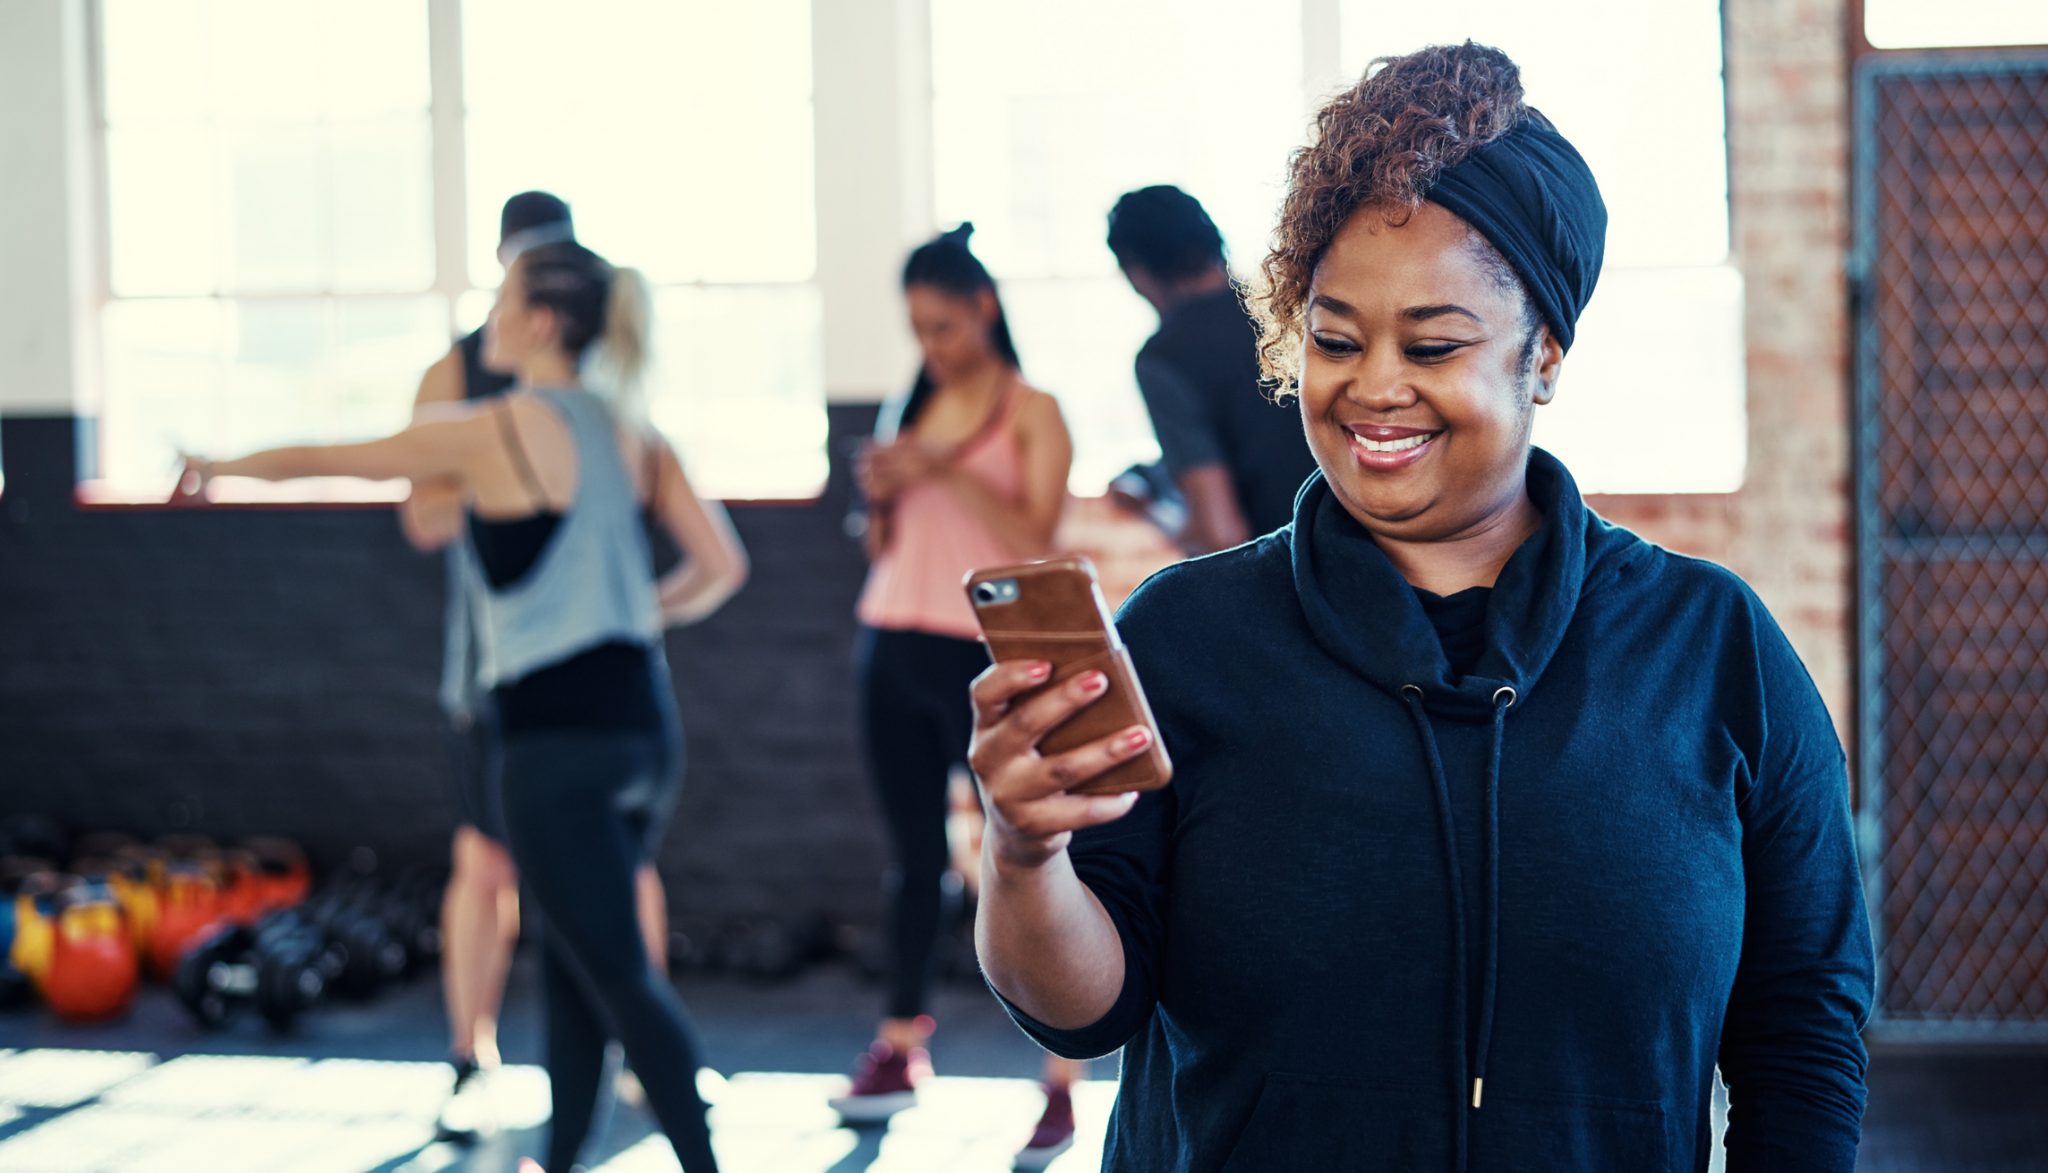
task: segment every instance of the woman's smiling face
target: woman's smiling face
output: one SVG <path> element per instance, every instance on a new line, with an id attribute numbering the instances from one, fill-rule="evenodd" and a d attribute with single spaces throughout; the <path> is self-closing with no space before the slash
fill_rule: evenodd
<path id="1" fill-rule="evenodd" d="M 1309 443 L 1331 488 L 1350 514 L 1377 536 L 1406 541 L 1431 541 L 1457 537 L 1516 505 L 1523 493 L 1534 406 L 1550 401 L 1562 352 L 1536 320 L 1510 269 L 1466 223 L 1434 203 L 1424 203 L 1401 226 L 1390 225 L 1379 208 L 1361 208 L 1340 229 L 1314 271 L 1307 303 L 1300 394 Z"/>

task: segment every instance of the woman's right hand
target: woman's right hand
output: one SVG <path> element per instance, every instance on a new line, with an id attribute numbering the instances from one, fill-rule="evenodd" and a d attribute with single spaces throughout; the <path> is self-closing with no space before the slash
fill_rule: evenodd
<path id="1" fill-rule="evenodd" d="M 1106 693 L 1109 680 L 1100 672 L 1088 672 L 1026 699 L 1022 695 L 1043 685 L 1051 670 L 1049 663 L 1020 661 L 994 664 L 976 679 L 971 690 L 976 722 L 968 759 L 982 785 L 988 809 L 986 845 L 1001 865 L 1034 869 L 1063 853 L 1077 830 L 1114 821 L 1132 810 L 1137 792 L 1106 796 L 1073 795 L 1068 792 L 1145 751 L 1151 740 L 1150 731 L 1136 725 L 1061 754 L 1042 755 L 1036 746 L 1042 737 Z"/>
<path id="2" fill-rule="evenodd" d="M 856 475 L 862 491 L 869 501 L 885 503 L 899 496 L 910 486 L 936 476 L 943 466 L 941 461 L 914 439 L 904 438 L 887 443 L 868 443 L 857 456 Z"/>
<path id="3" fill-rule="evenodd" d="M 167 501 L 169 505 L 205 505 L 208 500 L 205 490 L 213 475 L 213 462 L 204 458 L 181 452 L 179 456 L 179 471 Z"/>

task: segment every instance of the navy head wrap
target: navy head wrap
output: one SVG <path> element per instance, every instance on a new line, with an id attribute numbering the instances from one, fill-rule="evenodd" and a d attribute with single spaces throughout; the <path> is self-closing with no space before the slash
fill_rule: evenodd
<path id="1" fill-rule="evenodd" d="M 1539 117 L 1532 117 L 1441 174 L 1425 196 L 1466 221 L 1500 252 L 1521 279 L 1535 306 L 1563 349 L 1570 348 L 1577 319 L 1595 289 L 1603 260 L 1607 215 L 1596 181 L 1585 161 L 1566 139 Z"/>

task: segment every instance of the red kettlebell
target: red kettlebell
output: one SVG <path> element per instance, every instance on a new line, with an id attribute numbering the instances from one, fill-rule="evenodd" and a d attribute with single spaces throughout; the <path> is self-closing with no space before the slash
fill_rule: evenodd
<path id="1" fill-rule="evenodd" d="M 112 890 L 100 885 L 83 885 L 73 890 L 57 918 L 49 969 L 43 985 L 44 997 L 57 1017 L 72 1023 L 100 1022 L 126 1014 L 132 1005 L 139 979 L 138 957 Z"/>
<path id="2" fill-rule="evenodd" d="M 252 924 L 267 910 L 265 904 L 266 890 L 261 880 L 255 855 L 245 850 L 236 849 L 224 852 L 221 857 L 222 874 L 219 895 L 219 909 L 222 918 L 233 924 L 246 926 Z"/>
<path id="3" fill-rule="evenodd" d="M 167 867 L 165 884 L 157 912 L 156 927 L 150 942 L 149 960 L 152 973 L 162 982 L 169 983 L 175 976 L 179 961 L 195 939 L 221 921 L 217 890 L 210 876 L 199 867 L 191 864 L 177 863 Z"/>

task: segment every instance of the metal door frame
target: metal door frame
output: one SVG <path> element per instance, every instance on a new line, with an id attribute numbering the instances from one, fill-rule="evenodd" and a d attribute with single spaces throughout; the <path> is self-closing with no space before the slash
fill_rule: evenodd
<path id="1" fill-rule="evenodd" d="M 2048 74 L 2048 48 L 1870 50 L 1866 44 L 1861 53 L 1852 53 L 1851 150 L 1851 241 L 1848 270 L 1852 341 L 1851 353 L 1852 503 L 1855 516 L 1855 661 L 1857 830 L 1873 944 L 1881 959 L 1888 943 L 1884 936 L 1883 803 L 1884 742 L 1882 533 L 1877 488 L 1881 441 L 1877 322 L 1872 285 L 1877 255 L 1877 89 L 1883 80 L 1900 77 Z M 2021 1022 L 1993 1019 L 1895 1020 L 1883 1013 L 1884 966 L 1880 963 L 1869 1036 L 1886 1041 L 2023 1044 L 2048 1043 L 2048 1022 Z M 1854 36 L 1861 43 L 1860 6 L 1856 4 Z"/>

